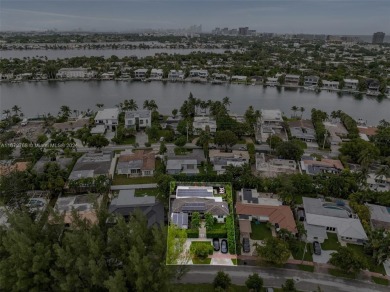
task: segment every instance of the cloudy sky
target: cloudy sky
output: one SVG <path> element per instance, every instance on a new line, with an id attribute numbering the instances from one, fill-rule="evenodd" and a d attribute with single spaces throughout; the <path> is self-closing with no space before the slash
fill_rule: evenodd
<path id="1" fill-rule="evenodd" d="M 236 28 L 240 26 L 248 26 L 261 32 L 290 33 L 345 34 L 370 35 L 376 31 L 383 31 L 390 34 L 390 0 L 297 0 L 249 1 L 243 0 L 239 1 L 219 0 L 210 1 L 202 0 L 195 1 L 185 0 L 163 0 L 157 1 L 137 0 L 45 0 L 0 0 L 0 31 L 45 30 L 49 29 L 68 30 L 79 29 L 101 31 L 116 31 L 121 32 L 148 28 L 159 29 L 188 27 L 194 24 L 202 24 L 203 31 L 210 31 L 215 27 L 223 27 Z"/>

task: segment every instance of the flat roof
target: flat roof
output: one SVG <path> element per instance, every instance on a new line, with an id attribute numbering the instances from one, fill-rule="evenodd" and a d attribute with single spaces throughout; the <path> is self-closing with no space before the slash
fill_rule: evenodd
<path id="1" fill-rule="evenodd" d="M 200 198 L 210 198 L 214 197 L 213 191 L 213 187 L 206 187 L 186 186 L 178 186 L 176 189 L 176 197 L 179 198 L 191 198 L 195 197 Z"/>
<path id="2" fill-rule="evenodd" d="M 95 120 L 102 120 L 113 119 L 117 119 L 119 114 L 119 109 L 117 108 L 109 108 L 99 111 L 98 112 L 96 116 L 95 115 Z"/>
<path id="3" fill-rule="evenodd" d="M 371 220 L 376 220 L 378 221 L 390 223 L 390 207 L 381 206 L 381 205 L 370 204 L 366 204 L 370 211 L 371 216 Z"/>
<path id="4" fill-rule="evenodd" d="M 125 118 L 128 119 L 137 117 L 140 118 L 147 118 L 151 117 L 151 111 L 147 110 L 138 110 L 136 111 L 126 111 L 125 114 Z"/>

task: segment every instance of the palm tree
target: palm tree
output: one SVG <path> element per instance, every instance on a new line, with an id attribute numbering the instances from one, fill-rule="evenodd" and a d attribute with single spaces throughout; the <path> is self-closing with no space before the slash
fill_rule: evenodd
<path id="1" fill-rule="evenodd" d="M 153 100 L 145 100 L 143 106 L 143 108 L 148 110 L 153 111 L 158 109 L 158 107 L 155 101 Z"/>
<path id="2" fill-rule="evenodd" d="M 99 109 L 104 107 L 104 104 L 101 103 L 97 103 L 96 105 Z"/>
<path id="3" fill-rule="evenodd" d="M 293 105 L 291 109 L 294 113 L 294 117 L 296 117 L 296 112 L 298 111 L 298 107 L 294 105 L 294 107 Z"/>
<path id="4" fill-rule="evenodd" d="M 60 112 L 61 114 L 62 112 L 62 116 L 68 118 L 71 112 L 70 108 L 68 106 L 64 105 L 62 107 L 61 105 Z"/>
<path id="5" fill-rule="evenodd" d="M 224 96 L 222 103 L 225 107 L 229 107 L 231 104 L 230 98 L 226 96 L 225 98 Z"/>
<path id="6" fill-rule="evenodd" d="M 204 154 L 208 162 L 209 162 L 209 144 L 211 140 L 211 137 L 210 132 L 208 126 L 206 127 L 206 131 L 201 131 L 200 135 L 196 143 L 198 147 L 199 146 L 201 146 L 203 148 Z"/>
<path id="7" fill-rule="evenodd" d="M 304 107 L 300 107 L 301 117 L 300 117 L 302 120 L 303 113 L 305 110 L 305 108 Z"/>
<path id="8" fill-rule="evenodd" d="M 3 113 L 4 114 L 6 115 L 6 118 L 8 118 L 11 112 L 8 108 L 7 110 L 4 110 Z"/>
<path id="9" fill-rule="evenodd" d="M 19 106 L 15 105 L 12 107 L 12 111 L 14 111 L 16 116 L 17 115 L 19 114 L 17 113 L 21 111 L 21 108 Z"/>
<path id="10" fill-rule="evenodd" d="M 134 111 L 138 109 L 138 106 L 136 102 L 132 99 L 128 100 L 125 100 L 123 105 L 122 109 L 126 111 Z"/>

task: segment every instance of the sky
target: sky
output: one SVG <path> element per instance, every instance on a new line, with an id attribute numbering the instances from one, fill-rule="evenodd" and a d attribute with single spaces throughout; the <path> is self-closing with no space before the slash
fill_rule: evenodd
<path id="1" fill-rule="evenodd" d="M 203 31 L 210 31 L 216 27 L 224 27 L 235 28 L 247 26 L 260 32 L 287 33 L 292 34 L 302 33 L 346 35 L 369 35 L 377 31 L 384 31 L 388 36 L 390 32 L 390 0 L 281 0 L 265 1 L 261 0 L 253 1 L 243 0 L 239 1 L 219 0 L 210 1 L 202 0 L 193 1 L 187 0 L 162 0 L 158 1 L 140 0 L 48 0 L 0 0 L 0 31 L 23 31 L 56 29 L 60 31 L 80 29 L 86 31 L 108 31 L 123 32 L 141 29 L 168 29 L 185 28 L 195 24 L 202 25 Z"/>

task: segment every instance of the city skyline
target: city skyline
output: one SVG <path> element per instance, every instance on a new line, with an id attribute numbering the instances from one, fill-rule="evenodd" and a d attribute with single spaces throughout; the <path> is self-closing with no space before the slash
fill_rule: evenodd
<path id="1" fill-rule="evenodd" d="M 385 28 L 390 27 L 390 19 L 387 14 L 390 9 L 390 2 L 382 0 L 366 1 L 353 1 L 347 0 L 337 1 L 329 0 L 325 1 L 313 0 L 283 1 L 214 1 L 210 2 L 202 1 L 141 1 L 92 1 L 88 0 L 64 1 L 59 0 L 47 1 L 31 0 L 27 1 L 0 1 L 0 31 L 43 31 L 53 29 L 64 31 L 80 30 L 84 31 L 121 32 L 150 29 L 173 29 L 186 28 L 194 24 L 201 25 L 204 32 L 210 32 L 216 27 L 227 27 L 231 28 L 248 27 L 260 32 L 299 34 L 371 35 L 375 32 L 382 31 L 389 35 Z"/>

